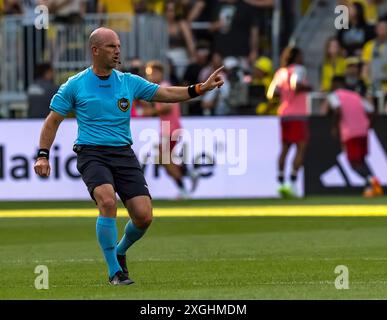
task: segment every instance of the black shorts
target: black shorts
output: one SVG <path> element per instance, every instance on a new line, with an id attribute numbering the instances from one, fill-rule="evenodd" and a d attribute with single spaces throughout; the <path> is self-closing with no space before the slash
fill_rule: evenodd
<path id="1" fill-rule="evenodd" d="M 83 146 L 75 145 L 74 150 L 77 154 L 77 168 L 81 175 L 83 180 L 87 187 L 91 197 L 94 200 L 93 192 L 96 187 L 105 184 L 111 184 L 123 202 L 134 197 L 142 195 L 148 196 L 151 198 L 146 181 L 139 163 L 135 154 L 130 146 L 119 147 L 99 146 Z"/>

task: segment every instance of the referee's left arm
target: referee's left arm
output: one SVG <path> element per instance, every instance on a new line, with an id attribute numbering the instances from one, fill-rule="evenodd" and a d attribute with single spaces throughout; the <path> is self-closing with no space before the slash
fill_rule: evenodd
<path id="1" fill-rule="evenodd" d="M 164 102 L 168 103 L 185 101 L 196 97 L 203 94 L 208 91 L 210 91 L 217 87 L 221 87 L 224 82 L 222 78 L 219 74 L 224 67 L 222 66 L 212 73 L 204 83 L 193 85 L 187 87 L 175 86 L 163 87 L 159 87 L 152 99 L 152 101 L 159 102 Z"/>
<path id="2" fill-rule="evenodd" d="M 56 112 L 51 111 L 45 120 L 41 131 L 39 145 L 39 150 L 37 158 L 34 167 L 35 172 L 40 176 L 49 176 L 50 172 L 49 157 L 49 151 L 53 143 L 58 129 L 61 122 L 62 122 L 65 117 Z"/>

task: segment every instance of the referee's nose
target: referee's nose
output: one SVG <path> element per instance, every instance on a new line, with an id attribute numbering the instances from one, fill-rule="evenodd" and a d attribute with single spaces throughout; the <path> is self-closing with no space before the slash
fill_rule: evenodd
<path id="1" fill-rule="evenodd" d="M 116 45 L 114 48 L 113 54 L 115 57 L 119 57 L 120 53 L 120 45 Z"/>

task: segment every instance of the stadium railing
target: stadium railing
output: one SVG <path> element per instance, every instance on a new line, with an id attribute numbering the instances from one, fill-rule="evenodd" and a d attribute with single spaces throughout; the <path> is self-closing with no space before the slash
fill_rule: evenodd
<path id="1" fill-rule="evenodd" d="M 0 37 L 2 41 L 1 60 L 0 89 L 0 117 L 10 117 L 16 112 L 25 117 L 27 108 L 26 101 L 26 90 L 34 79 L 34 68 L 38 63 L 48 62 L 52 63 L 54 69 L 56 83 L 62 83 L 71 75 L 90 65 L 91 61 L 88 50 L 88 38 L 92 30 L 101 26 L 111 27 L 119 34 L 121 42 L 121 61 L 124 68 L 130 58 L 139 57 L 144 60 L 157 59 L 165 63 L 166 51 L 168 47 L 168 39 L 166 22 L 162 17 L 154 15 L 144 15 L 112 14 L 108 15 L 94 14 L 86 14 L 81 22 L 76 24 L 66 24 L 55 21 L 55 17 L 50 18 L 48 29 L 39 30 L 32 26 L 28 27 L 23 25 L 23 16 L 5 16 L 1 22 Z"/>

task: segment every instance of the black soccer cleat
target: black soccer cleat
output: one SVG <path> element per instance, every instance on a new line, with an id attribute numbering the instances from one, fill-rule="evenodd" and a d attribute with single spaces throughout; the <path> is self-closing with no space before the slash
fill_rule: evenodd
<path id="1" fill-rule="evenodd" d="M 112 285 L 129 285 L 134 283 L 134 281 L 132 280 L 126 275 L 121 271 L 117 271 L 114 276 L 109 278 L 109 283 Z"/>
<path id="2" fill-rule="evenodd" d="M 117 259 L 119 264 L 121 268 L 123 273 L 128 277 L 129 275 L 127 266 L 126 261 L 126 255 L 121 255 L 117 254 Z"/>

